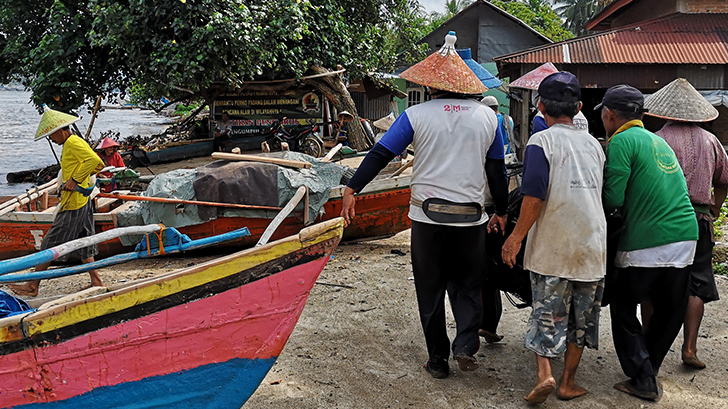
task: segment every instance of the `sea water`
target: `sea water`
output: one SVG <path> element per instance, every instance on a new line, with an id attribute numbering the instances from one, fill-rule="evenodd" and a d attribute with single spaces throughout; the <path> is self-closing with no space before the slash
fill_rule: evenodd
<path id="1" fill-rule="evenodd" d="M 6 173 L 39 168 L 57 163 L 47 139 L 33 141 L 41 117 L 36 108 L 30 101 L 31 93 L 22 91 L 10 91 L 0 90 L 0 196 L 18 195 L 34 185 L 25 183 L 17 184 L 7 184 Z M 94 141 L 99 138 L 101 133 L 111 130 L 119 133 L 122 139 L 132 135 L 149 135 L 160 132 L 170 123 L 169 118 L 157 114 L 153 111 L 136 109 L 104 109 L 97 117 L 92 129 L 90 140 Z M 76 123 L 84 137 L 91 118 L 88 108 L 84 107 L 79 110 L 81 120 Z M 53 148 L 59 159 L 63 150 L 61 146 L 53 144 Z"/>

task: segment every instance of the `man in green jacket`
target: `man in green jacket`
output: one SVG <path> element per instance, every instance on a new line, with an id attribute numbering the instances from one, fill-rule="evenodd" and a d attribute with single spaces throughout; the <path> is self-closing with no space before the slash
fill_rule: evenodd
<path id="1" fill-rule="evenodd" d="M 601 117 L 610 140 L 606 153 L 607 159 L 604 181 L 603 202 L 606 209 L 620 209 L 624 220 L 624 229 L 620 237 L 615 264 L 618 269 L 612 284 L 612 299 L 610 307 L 615 348 L 623 370 L 630 379 L 615 385 L 616 389 L 644 399 L 655 400 L 660 396 L 655 376 L 680 329 L 687 305 L 689 273 L 687 267 L 693 262 L 698 234 L 698 227 L 683 174 L 674 152 L 662 138 L 644 129 L 641 119 L 644 113 L 644 98 L 641 92 L 627 85 L 619 85 L 609 89 L 596 109 L 601 109 Z M 655 311 L 644 329 L 636 315 L 637 304 L 650 303 Z"/>

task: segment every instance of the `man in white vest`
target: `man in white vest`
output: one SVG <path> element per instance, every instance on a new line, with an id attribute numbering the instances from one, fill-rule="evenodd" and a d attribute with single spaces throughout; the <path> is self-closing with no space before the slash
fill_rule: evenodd
<path id="1" fill-rule="evenodd" d="M 574 378 L 584 347 L 598 348 L 598 324 L 606 265 L 606 224 L 601 197 L 605 156 L 599 143 L 587 132 L 576 127 L 572 120 L 582 107 L 580 85 L 572 73 L 558 72 L 547 76 L 539 86 L 539 107 L 549 128 L 531 136 L 525 152 L 522 191 L 524 198 L 518 223 L 502 248 L 502 258 L 512 268 L 524 237 L 528 234 L 523 267 L 531 272 L 533 306 L 524 345 L 535 353 L 538 367 L 538 382 L 525 399 L 531 404 L 543 403 L 557 387 L 551 369 L 551 359 L 565 353 L 564 371 L 556 397 L 566 400 L 584 395 L 588 392 L 575 384 Z"/>
<path id="2" fill-rule="evenodd" d="M 451 32 L 441 50 L 402 73 L 400 77 L 431 88 L 432 100 L 409 108 L 401 114 L 383 137 L 370 151 L 345 189 L 341 214 L 348 224 L 355 216 L 355 194 L 374 178 L 385 165 L 411 143 L 415 148 L 409 217 L 412 221 L 411 246 L 412 265 L 419 312 L 428 352 L 425 368 L 435 379 L 449 376 L 450 340 L 447 333 L 444 294 L 448 293 L 457 327 L 457 333 L 452 343 L 452 352 L 461 371 L 472 371 L 478 368 L 475 355 L 480 345 L 478 333 L 482 318 L 480 288 L 484 276 L 485 262 L 484 254 L 486 229 L 504 231 L 507 211 L 507 189 L 504 168 L 503 138 L 497 130 L 498 121 L 493 110 L 468 97 L 488 90 L 455 52 L 455 35 Z M 495 214 L 490 221 L 483 209 L 485 199 L 486 179 L 495 203 Z"/>

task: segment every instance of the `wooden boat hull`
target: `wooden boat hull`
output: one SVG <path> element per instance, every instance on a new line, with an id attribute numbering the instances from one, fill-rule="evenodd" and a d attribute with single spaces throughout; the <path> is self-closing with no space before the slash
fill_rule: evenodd
<path id="1" fill-rule="evenodd" d="M 353 240 L 390 235 L 410 228 L 411 222 L 408 217 L 410 193 L 409 178 L 400 178 L 387 181 L 366 189 L 357 197 L 356 214 L 350 226 L 345 230 L 343 240 Z M 9 214 L 0 219 L 0 260 L 23 256 L 39 250 L 43 238 L 53 221 L 49 214 L 27 213 Z M 180 232 L 195 240 L 235 230 L 244 227 L 250 228 L 251 236 L 223 245 L 228 248 L 245 248 L 255 245 L 273 216 L 269 218 L 221 217 L 201 224 L 177 228 Z M 317 222 L 330 220 L 341 215 L 343 187 L 332 189 L 329 200 L 324 207 L 324 215 L 317 218 Z M 282 223 L 272 238 L 274 240 L 294 234 L 304 227 L 301 217 L 289 217 Z M 131 247 L 125 247 L 118 238 L 98 245 L 100 258 L 131 251 Z M 112 214 L 98 213 L 95 216 L 97 233 L 117 227 L 115 218 Z"/>
<path id="2" fill-rule="evenodd" d="M 40 310 L 22 317 L 15 316 L 0 320 L 0 406 L 24 408 L 45 407 L 141 408 L 182 407 L 238 408 L 250 397 L 280 354 L 304 307 L 309 292 L 339 241 L 343 230 L 343 220 L 337 219 L 302 230 L 298 235 L 135 284 L 130 284 L 110 292 Z"/>

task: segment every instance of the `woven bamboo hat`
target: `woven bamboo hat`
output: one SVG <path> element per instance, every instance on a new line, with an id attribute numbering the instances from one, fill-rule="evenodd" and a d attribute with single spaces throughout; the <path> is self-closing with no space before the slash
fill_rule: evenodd
<path id="1" fill-rule="evenodd" d="M 401 73 L 399 77 L 414 83 L 435 89 L 462 94 L 480 94 L 488 90 L 488 89 L 457 53 L 455 49 L 455 43 L 457 39 L 455 32 L 451 31 L 445 37 L 445 43 L 440 50 L 432 54 L 420 62 Z"/>
<path id="2" fill-rule="evenodd" d="M 35 140 L 38 140 L 74 123 L 80 119 L 80 118 L 61 112 L 54 110 L 47 110 L 43 115 L 35 135 Z"/>
<path id="3" fill-rule="evenodd" d="M 694 122 L 706 122 L 714 120 L 719 114 L 716 108 L 711 105 L 685 78 L 678 78 L 648 97 L 645 102 L 645 106 L 649 111 L 645 114 L 660 118 L 677 121 Z"/>
<path id="4" fill-rule="evenodd" d="M 386 116 L 381 118 L 373 122 L 373 125 L 378 128 L 387 131 L 395 121 L 396 119 L 393 112 L 391 112 Z"/>
<path id="5" fill-rule="evenodd" d="M 118 147 L 121 145 L 109 137 L 106 137 L 96 148 L 96 150 L 100 150 L 111 147 Z"/>

